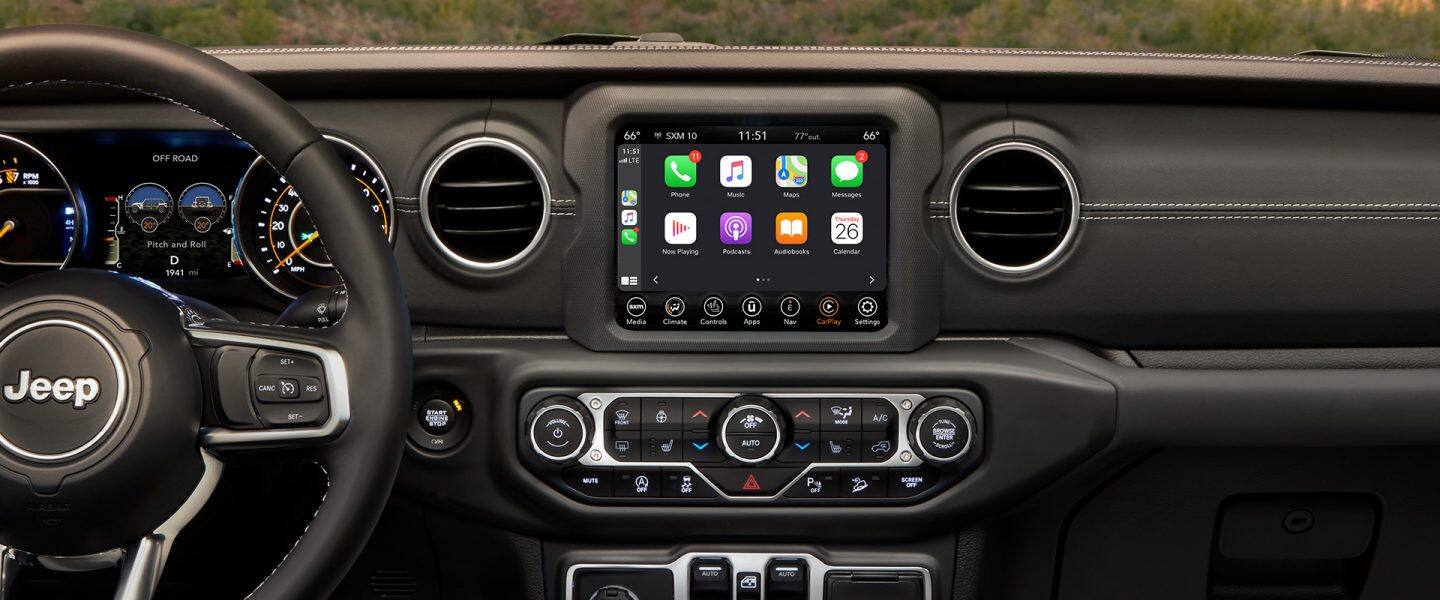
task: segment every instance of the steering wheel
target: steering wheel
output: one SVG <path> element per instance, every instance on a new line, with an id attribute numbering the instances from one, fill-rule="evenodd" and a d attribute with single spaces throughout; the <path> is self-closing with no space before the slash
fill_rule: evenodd
<path id="1" fill-rule="evenodd" d="M 332 148 L 309 122 L 272 91 L 244 73 L 202 52 L 149 35 L 95 26 L 40 26 L 0 31 L 0 90 L 58 82 L 121 88 L 162 99 L 205 116 L 251 145 L 300 190 L 348 291 L 348 307 L 339 321 L 326 329 L 267 326 L 204 318 L 204 310 L 148 281 L 106 271 L 69 269 L 29 277 L 0 290 L 0 439 L 0 599 L 6 596 L 21 564 L 73 570 L 84 564 L 120 564 L 118 599 L 139 600 L 153 596 L 174 537 L 206 502 L 223 472 L 227 454 L 267 452 L 296 455 L 316 461 L 328 476 L 328 491 L 305 534 L 250 597 L 268 599 L 320 598 L 329 595 L 354 561 L 378 519 L 394 481 L 402 453 L 412 366 L 411 332 L 399 273 L 390 247 L 360 203 L 352 202 L 351 180 Z M 290 401 L 250 402 L 252 384 L 258 394 L 276 385 L 276 375 L 289 381 Z M 223 409 L 207 415 L 205 398 Z"/>

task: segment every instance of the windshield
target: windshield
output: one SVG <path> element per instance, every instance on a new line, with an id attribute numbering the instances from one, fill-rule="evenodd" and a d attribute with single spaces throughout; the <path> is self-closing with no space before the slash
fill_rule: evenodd
<path id="1" fill-rule="evenodd" d="M 182 0 L 0 0 L 5 26 L 82 22 L 136 29 L 195 46 L 440 44 L 530 44 L 578 32 L 633 35 L 648 32 L 676 32 L 688 41 L 733 45 L 848 45 L 951 46 L 1222 53 L 1287 54 L 1313 49 L 1434 56 L 1440 19 L 1434 0 L 831 0 L 817 2 L 686 0 L 221 0 L 190 2 Z M 577 38 L 590 44 L 606 38 Z"/>

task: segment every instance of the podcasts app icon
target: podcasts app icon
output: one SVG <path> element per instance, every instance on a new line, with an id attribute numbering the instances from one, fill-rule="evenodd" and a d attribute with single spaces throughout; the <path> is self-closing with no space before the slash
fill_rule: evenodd
<path id="1" fill-rule="evenodd" d="M 747 212 L 726 212 L 721 215 L 720 219 L 721 239 L 724 244 L 731 245 L 743 245 L 751 242 L 753 228 L 751 215 Z"/>

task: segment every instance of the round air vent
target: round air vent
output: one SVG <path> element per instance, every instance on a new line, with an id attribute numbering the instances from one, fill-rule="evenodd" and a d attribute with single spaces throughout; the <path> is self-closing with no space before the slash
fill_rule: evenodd
<path id="1" fill-rule="evenodd" d="M 477 138 L 461 142 L 444 151 L 428 169 L 421 185 L 420 209 L 426 233 L 446 257 L 463 267 L 479 270 L 499 269 L 519 261 L 537 246 L 549 221 L 550 191 L 543 173 L 535 159 L 522 148 L 508 141 L 491 138 Z"/>
<path id="2" fill-rule="evenodd" d="M 1040 147 L 1025 142 L 1006 142 L 985 148 L 964 165 L 951 191 L 951 221 L 961 245 L 970 257 L 989 269 L 1010 274 L 1027 273 L 1044 267 L 1060 256 L 1074 237 L 1078 215 L 1078 194 L 1073 177 L 1057 157 Z"/>

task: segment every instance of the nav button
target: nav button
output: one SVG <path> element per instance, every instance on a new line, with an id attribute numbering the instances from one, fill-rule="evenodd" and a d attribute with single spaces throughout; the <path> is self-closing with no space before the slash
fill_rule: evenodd
<path id="1" fill-rule="evenodd" d="M 644 315 L 648 309 L 648 305 L 645 299 L 640 296 L 633 296 L 626 301 L 626 312 L 632 317 L 638 318 Z"/>
<path id="2" fill-rule="evenodd" d="M 781 299 L 779 306 L 780 311 L 782 315 L 788 318 L 793 318 L 801 311 L 801 302 L 796 296 L 788 295 Z"/>

